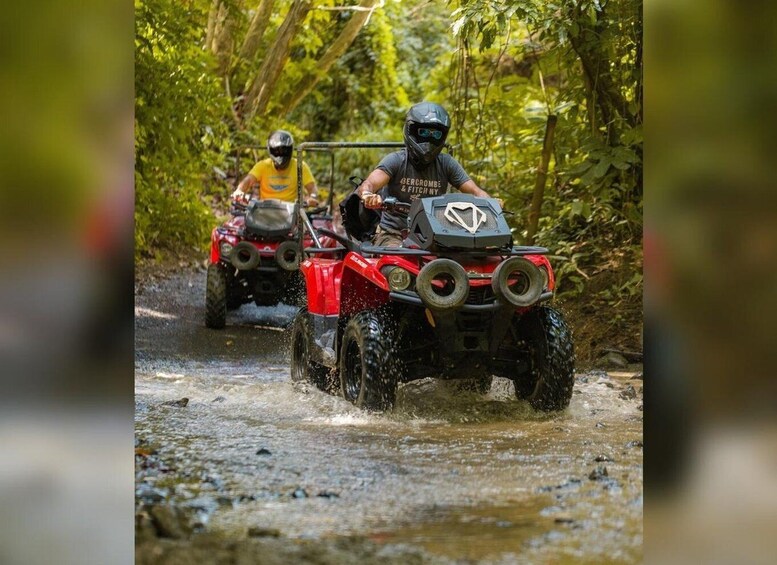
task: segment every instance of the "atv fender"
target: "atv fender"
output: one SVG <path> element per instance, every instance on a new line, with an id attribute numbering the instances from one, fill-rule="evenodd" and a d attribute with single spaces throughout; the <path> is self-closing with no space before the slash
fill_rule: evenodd
<path id="1" fill-rule="evenodd" d="M 341 294 L 340 315 L 348 317 L 362 310 L 373 309 L 389 302 L 389 289 L 386 279 L 380 272 L 377 266 L 378 260 L 374 259 L 367 259 L 353 252 L 349 252 L 344 259 L 341 286 Z"/>
<path id="2" fill-rule="evenodd" d="M 300 268 L 305 280 L 308 306 L 308 313 L 319 315 L 338 315 L 340 311 L 340 284 L 343 268 L 343 261 L 330 259 L 316 258 L 315 260 L 307 259 L 301 263 Z"/>

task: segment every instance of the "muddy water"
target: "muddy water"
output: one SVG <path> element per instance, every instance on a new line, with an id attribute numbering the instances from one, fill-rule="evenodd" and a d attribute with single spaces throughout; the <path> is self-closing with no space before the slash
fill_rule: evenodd
<path id="1" fill-rule="evenodd" d="M 405 544 L 436 558 L 501 563 L 526 562 L 639 562 L 642 554 L 642 381 L 633 378 L 637 369 L 620 372 L 597 371 L 579 374 L 570 408 L 562 414 L 547 416 L 514 399 L 511 382 L 497 378 L 487 396 L 457 391 L 453 383 L 425 380 L 401 386 L 395 411 L 382 415 L 368 415 L 342 400 L 304 386 L 293 387 L 288 376 L 288 333 L 281 329 L 293 313 L 291 308 L 262 309 L 246 306 L 230 316 L 225 331 L 206 330 L 202 324 L 202 274 L 195 273 L 139 287 L 136 303 L 136 436 L 142 443 L 154 445 L 168 469 L 165 473 L 138 473 L 138 480 L 169 492 L 171 501 L 197 507 L 204 530 L 239 537 L 251 526 L 274 528 L 290 539 L 329 539 L 342 536 L 363 536 L 379 545 Z M 184 408 L 162 404 L 185 397 L 190 400 Z M 624 391 L 629 384 L 638 391 L 635 399 Z"/>

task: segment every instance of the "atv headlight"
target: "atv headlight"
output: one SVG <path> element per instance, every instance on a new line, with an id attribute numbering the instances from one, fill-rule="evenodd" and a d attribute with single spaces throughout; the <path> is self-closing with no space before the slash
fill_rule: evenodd
<path id="1" fill-rule="evenodd" d="M 409 288 L 412 281 L 410 273 L 405 269 L 398 267 L 390 267 L 384 270 L 384 274 L 387 279 L 389 287 L 392 291 L 403 291 Z"/>
<path id="2" fill-rule="evenodd" d="M 226 241 L 222 241 L 220 245 L 220 252 L 221 256 L 225 258 L 229 258 L 231 254 L 233 249 L 233 245 L 230 243 Z"/>

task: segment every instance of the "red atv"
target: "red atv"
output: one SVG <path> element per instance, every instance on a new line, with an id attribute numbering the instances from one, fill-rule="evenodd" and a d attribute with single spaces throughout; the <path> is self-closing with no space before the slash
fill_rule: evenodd
<path id="1" fill-rule="evenodd" d="M 567 408 L 574 383 L 574 354 L 571 334 L 561 314 L 547 304 L 555 287 L 554 274 L 542 247 L 513 247 L 511 234 L 498 201 L 461 194 L 451 194 L 418 200 L 409 205 L 385 197 L 384 206 L 408 209 L 408 234 L 402 248 L 377 247 L 353 239 L 368 239 L 370 229 L 354 230 L 343 213 L 348 239 L 322 228 L 319 232 L 339 241 L 338 258 L 325 258 L 314 253 L 300 264 L 307 290 L 307 308 L 301 309 L 293 323 L 291 373 L 293 381 L 307 381 L 328 392 L 339 392 L 355 405 L 372 410 L 389 410 L 394 404 L 398 384 L 427 377 L 466 379 L 476 390 L 487 392 L 494 374 L 514 381 L 516 395 L 543 412 Z M 355 213 L 363 218 L 367 213 L 361 208 Z"/>
<path id="2" fill-rule="evenodd" d="M 212 231 L 210 261 L 207 274 L 206 293 L 206 327 L 221 328 L 225 327 L 227 310 L 234 310 L 246 303 L 253 302 L 259 306 L 271 306 L 281 302 L 296 304 L 304 295 L 302 278 L 299 272 L 302 245 L 334 248 L 337 244 L 330 236 L 319 239 L 314 235 L 317 228 L 333 229 L 332 216 L 325 213 L 332 204 L 304 212 L 298 204 L 269 199 L 252 199 L 246 204 L 234 201 L 230 207 L 231 218 Z M 297 227 L 300 220 L 309 226 L 304 241 L 300 242 L 301 230 Z"/>

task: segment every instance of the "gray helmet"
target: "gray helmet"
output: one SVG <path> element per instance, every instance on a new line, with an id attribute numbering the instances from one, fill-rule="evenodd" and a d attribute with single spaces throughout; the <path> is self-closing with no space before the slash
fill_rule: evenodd
<path id="1" fill-rule="evenodd" d="M 276 169 L 285 169 L 289 164 L 292 158 L 294 141 L 292 136 L 288 131 L 282 130 L 276 130 L 269 136 L 267 144 L 267 149 L 271 159 Z"/>
<path id="2" fill-rule="evenodd" d="M 418 167 L 423 167 L 433 162 L 444 146 L 450 126 L 450 117 L 443 107 L 435 103 L 422 102 L 411 107 L 406 116 L 403 133 L 408 157 L 413 164 Z"/>

